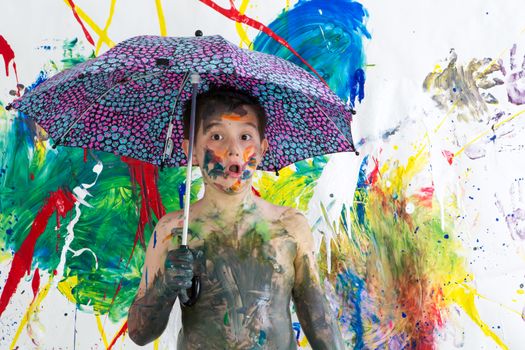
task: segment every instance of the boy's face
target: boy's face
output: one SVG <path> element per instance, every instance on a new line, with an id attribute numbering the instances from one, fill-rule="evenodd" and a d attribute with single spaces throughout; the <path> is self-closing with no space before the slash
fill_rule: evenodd
<path id="1" fill-rule="evenodd" d="M 234 194 L 244 191 L 247 187 L 251 187 L 251 178 L 268 147 L 268 143 L 266 139 L 261 140 L 258 129 L 258 119 L 251 106 L 241 106 L 234 111 L 205 117 L 198 128 L 195 139 L 193 163 L 200 166 L 205 183 L 213 186 L 224 193 Z M 188 140 L 184 140 L 183 146 L 186 154 L 188 149 Z"/>

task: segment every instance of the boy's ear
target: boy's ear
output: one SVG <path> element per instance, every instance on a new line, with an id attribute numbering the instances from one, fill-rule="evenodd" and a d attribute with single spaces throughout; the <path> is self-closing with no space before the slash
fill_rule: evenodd
<path id="1" fill-rule="evenodd" d="M 266 138 L 264 138 L 261 143 L 261 162 L 269 148 L 269 144 Z"/>
<path id="2" fill-rule="evenodd" d="M 186 155 L 186 159 L 188 157 L 189 147 L 189 141 L 188 139 L 184 139 L 182 142 L 182 146 L 184 153 Z M 199 165 L 197 161 L 197 159 L 195 155 L 195 145 L 193 149 L 192 165 L 198 166 Z"/>

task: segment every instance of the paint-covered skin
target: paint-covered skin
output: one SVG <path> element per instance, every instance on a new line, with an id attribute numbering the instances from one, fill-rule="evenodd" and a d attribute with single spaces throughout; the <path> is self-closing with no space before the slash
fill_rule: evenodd
<path id="1" fill-rule="evenodd" d="M 224 218 L 222 211 L 217 208 L 204 209 L 197 217 L 203 222 L 199 238 L 190 241 L 190 247 L 204 252 L 205 266 L 201 267 L 202 292 L 197 303 L 192 307 L 182 309 L 183 328 L 179 336 L 178 349 L 296 349 L 295 341 L 289 309 L 289 305 L 294 281 L 294 261 L 297 251 L 296 238 L 286 228 L 284 221 L 290 214 L 280 209 L 281 215 L 274 214 L 266 217 L 261 217 L 261 210 L 253 203 L 240 206 L 233 221 Z"/>
<path id="2" fill-rule="evenodd" d="M 312 239 L 306 219 L 294 209 L 274 206 L 256 197 L 252 200 L 245 202 L 233 213 L 198 202 L 192 206 L 190 214 L 194 218 L 192 222 L 192 238 L 189 242 L 190 248 L 204 252 L 204 258 L 196 263 L 195 269 L 201 276 L 202 293 L 195 306 L 182 308 L 183 329 L 179 335 L 178 349 L 297 349 L 288 304 L 293 299 L 303 329 L 314 349 L 343 349 L 340 332 L 329 310 L 316 270 Z M 161 271 L 134 304 L 134 316 L 130 315 L 130 337 L 139 344 L 144 344 L 156 338 L 164 330 L 175 296 L 162 299 L 162 275 Z M 162 258 L 178 244 L 178 235 L 182 228 L 182 213 L 172 213 L 160 222 L 155 231 L 158 236 L 155 249 Z M 140 335 L 149 340 L 144 342 L 137 335 L 137 328 L 144 328 Z M 176 228 L 168 231 L 169 225 L 174 223 Z M 155 303 L 155 298 L 159 299 L 161 303 Z M 133 320 L 135 316 L 140 322 Z M 146 308 L 140 306 L 143 302 Z"/>
<path id="3" fill-rule="evenodd" d="M 182 307 L 182 329 L 178 338 L 178 349 L 297 349 L 289 308 L 292 297 L 303 329 L 313 349 L 343 349 L 341 334 L 331 313 L 319 279 L 315 260 L 313 238 L 305 217 L 294 209 L 274 205 L 254 195 L 251 190 L 252 175 L 263 156 L 268 144 L 258 133 L 257 118 L 249 106 L 243 106 L 232 113 L 218 113 L 204 120 L 196 132 L 193 163 L 200 165 L 205 186 L 204 197 L 190 207 L 189 248 L 199 253 L 193 267 L 195 273 L 201 276 L 201 295 L 193 307 Z M 143 275 L 137 296 L 129 311 L 128 324 L 130 337 L 138 344 L 145 344 L 160 336 L 167 324 L 170 312 L 178 291 L 166 292 L 166 279 L 171 274 L 165 273 L 165 262 L 168 252 L 177 248 L 183 225 L 183 212 L 168 213 L 158 223 L 148 247 Z"/>

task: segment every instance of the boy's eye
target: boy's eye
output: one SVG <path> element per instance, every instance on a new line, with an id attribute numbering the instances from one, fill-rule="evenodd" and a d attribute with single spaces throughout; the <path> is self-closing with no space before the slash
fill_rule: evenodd
<path id="1" fill-rule="evenodd" d="M 214 134 L 211 136 L 212 140 L 218 141 L 223 139 L 222 135 L 218 134 Z"/>
<path id="2" fill-rule="evenodd" d="M 253 139 L 251 138 L 253 137 L 249 134 L 244 134 L 241 136 L 241 140 L 246 141 Z"/>

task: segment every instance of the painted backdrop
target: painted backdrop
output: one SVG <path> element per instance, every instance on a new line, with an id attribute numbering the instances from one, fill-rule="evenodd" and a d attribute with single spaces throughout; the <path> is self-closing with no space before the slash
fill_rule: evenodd
<path id="1" fill-rule="evenodd" d="M 525 342 L 525 201 L 523 197 L 525 170 L 525 7 L 521 1 L 420 1 L 283 0 L 87 1 L 4 1 L 0 6 L 0 349 L 67 349 L 136 348 L 127 335 L 126 316 L 140 279 L 145 249 L 155 222 L 166 212 L 180 208 L 179 187 L 183 183 L 184 169 L 159 170 L 142 163 L 103 153 L 60 147 L 52 149 L 46 133 L 26 116 L 3 108 L 17 95 L 65 69 L 103 53 L 120 41 L 138 34 L 191 36 L 199 28 L 206 34 L 220 34 L 240 46 L 274 54 L 300 64 L 302 58 L 312 65 L 342 99 L 357 109 L 352 131 L 361 154 L 335 154 L 300 162 L 276 174 L 258 173 L 255 186 L 263 197 L 275 203 L 299 208 L 310 219 L 326 293 L 349 349 L 522 349 Z M 176 308 L 164 336 L 145 348 L 173 349 L 179 324 Z M 299 348 L 309 348 L 298 323 L 293 323 Z M 199 176 L 195 177 L 192 198 L 199 198 L 202 183 Z"/>

